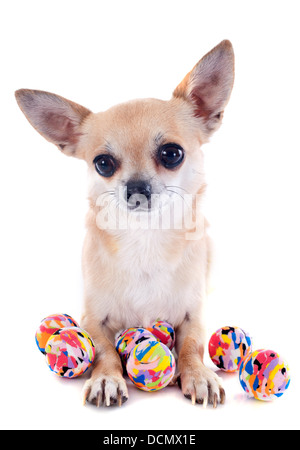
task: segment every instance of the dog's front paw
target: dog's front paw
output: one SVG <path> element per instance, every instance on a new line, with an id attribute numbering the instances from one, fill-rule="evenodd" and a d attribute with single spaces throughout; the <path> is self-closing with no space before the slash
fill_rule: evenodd
<path id="1" fill-rule="evenodd" d="M 128 400 L 128 392 L 126 383 L 123 377 L 119 376 L 108 376 L 104 375 L 96 378 L 92 378 L 86 381 L 83 390 L 83 401 L 84 405 L 87 401 L 97 406 L 107 406 L 116 405 L 120 406 Z"/>
<path id="2" fill-rule="evenodd" d="M 201 363 L 197 368 L 187 368 L 182 371 L 180 377 L 181 388 L 183 393 L 187 398 L 191 399 L 193 404 L 198 403 L 206 407 L 208 403 L 212 404 L 215 409 L 219 403 L 224 405 L 225 401 L 225 392 L 222 386 L 220 378 L 211 370 L 207 368 Z"/>

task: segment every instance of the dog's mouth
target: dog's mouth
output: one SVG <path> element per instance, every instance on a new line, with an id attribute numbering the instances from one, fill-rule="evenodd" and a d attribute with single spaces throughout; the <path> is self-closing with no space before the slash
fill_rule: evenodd
<path id="1" fill-rule="evenodd" d="M 185 199 L 183 197 L 179 192 L 164 187 L 160 193 L 153 193 L 150 195 L 146 194 L 146 195 L 139 193 L 135 193 L 129 196 L 125 194 L 125 196 L 119 197 L 119 206 L 121 206 L 123 210 L 127 210 L 128 212 L 143 213 L 148 213 L 163 212 L 163 210 L 171 205 L 179 198 L 181 202 Z"/>
<path id="2" fill-rule="evenodd" d="M 97 224 L 100 229 L 118 230 L 137 229 L 175 229 L 180 229 L 183 227 L 185 218 L 190 209 L 185 209 L 185 205 L 189 208 L 189 202 L 184 201 L 183 195 L 177 193 L 174 188 L 170 189 L 164 185 L 161 192 L 149 195 L 144 195 L 140 193 L 135 193 L 129 196 L 125 195 L 124 186 L 121 186 L 116 190 L 107 191 L 99 196 L 97 203 L 99 210 L 97 214 Z"/>
<path id="3" fill-rule="evenodd" d="M 152 208 L 153 204 L 151 196 L 147 196 L 142 194 L 134 194 L 127 198 L 127 208 L 129 211 L 144 212 L 150 212 Z"/>
<path id="4" fill-rule="evenodd" d="M 99 195 L 96 203 L 102 210 L 107 208 L 112 212 L 114 209 L 129 213 L 140 213 L 149 214 L 158 212 L 161 213 L 173 204 L 175 200 L 179 198 L 181 202 L 184 200 L 183 196 L 173 188 L 169 190 L 168 186 L 164 186 L 159 193 L 138 193 L 134 193 L 128 196 L 128 192 L 123 186 L 115 190 L 106 191 Z"/>

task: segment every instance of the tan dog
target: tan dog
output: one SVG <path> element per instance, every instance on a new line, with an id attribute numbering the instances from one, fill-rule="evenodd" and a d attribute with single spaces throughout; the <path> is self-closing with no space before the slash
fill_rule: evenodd
<path id="1" fill-rule="evenodd" d="M 95 114 L 81 106 L 51 93 L 22 89 L 16 92 L 17 103 L 35 129 L 64 153 L 85 160 L 88 166 L 90 208 L 87 215 L 87 231 L 83 253 L 83 270 L 85 290 L 84 314 L 81 325 L 92 335 L 96 345 L 97 355 L 92 374 L 84 388 L 84 399 L 97 405 L 121 404 L 129 398 L 120 359 L 114 348 L 114 335 L 126 327 L 149 326 L 157 319 L 166 320 L 174 326 L 176 333 L 176 351 L 178 355 L 178 370 L 183 394 L 194 402 L 217 405 L 224 402 L 225 394 L 218 377 L 203 365 L 204 338 L 201 309 L 205 298 L 210 253 L 209 240 L 205 231 L 205 222 L 198 208 L 205 188 L 201 146 L 220 125 L 224 109 L 230 96 L 234 79 L 234 56 L 231 42 L 223 41 L 202 59 L 177 87 L 170 102 L 151 99 L 133 101 L 113 107 L 107 111 Z"/>

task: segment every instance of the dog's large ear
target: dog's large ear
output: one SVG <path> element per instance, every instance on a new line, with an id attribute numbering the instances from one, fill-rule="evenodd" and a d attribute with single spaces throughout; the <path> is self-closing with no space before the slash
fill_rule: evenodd
<path id="1" fill-rule="evenodd" d="M 209 135 L 218 128 L 221 123 L 224 109 L 229 99 L 233 85 L 234 79 L 234 54 L 232 45 L 229 40 L 224 40 L 201 59 L 193 69 L 183 80 L 174 91 L 173 95 L 178 98 L 182 98 L 190 102 L 194 105 L 195 116 L 202 118 L 207 134 Z"/>
<path id="2" fill-rule="evenodd" d="M 81 125 L 84 120 L 91 112 L 84 107 L 57 95 L 50 93 L 36 90 L 20 89 L 15 93 L 18 104 L 24 114 L 33 127 L 45 138 L 49 141 L 57 145 L 60 150 L 69 155 L 81 157 L 76 152 L 77 145 L 82 134 L 81 129 Z"/>

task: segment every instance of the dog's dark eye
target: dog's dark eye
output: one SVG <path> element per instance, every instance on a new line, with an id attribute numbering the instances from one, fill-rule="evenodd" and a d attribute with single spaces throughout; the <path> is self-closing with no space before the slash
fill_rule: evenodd
<path id="1" fill-rule="evenodd" d="M 168 144 L 164 145 L 159 149 L 158 153 L 158 157 L 160 162 L 164 167 L 168 169 L 172 169 L 176 167 L 181 164 L 184 158 L 184 151 L 181 146 L 178 145 L 173 143 Z"/>
<path id="2" fill-rule="evenodd" d="M 100 175 L 106 177 L 110 177 L 115 173 L 117 166 L 116 160 L 110 155 L 106 154 L 104 154 L 96 157 L 93 162 L 94 162 L 96 170 Z"/>

